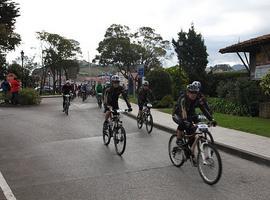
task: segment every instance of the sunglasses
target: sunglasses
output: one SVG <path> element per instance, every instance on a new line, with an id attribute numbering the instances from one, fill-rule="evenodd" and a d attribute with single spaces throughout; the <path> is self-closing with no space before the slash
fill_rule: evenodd
<path id="1" fill-rule="evenodd" d="M 198 94 L 198 92 L 194 91 L 188 91 L 192 94 Z"/>

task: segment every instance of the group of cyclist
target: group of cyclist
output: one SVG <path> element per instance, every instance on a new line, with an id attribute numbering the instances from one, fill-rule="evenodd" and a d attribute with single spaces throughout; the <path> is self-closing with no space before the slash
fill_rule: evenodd
<path id="1" fill-rule="evenodd" d="M 197 106 L 203 113 L 210 122 L 211 122 L 215 127 L 216 123 L 212 116 L 212 113 L 205 97 L 201 91 L 202 87 L 200 81 L 194 81 L 193 83 L 188 85 L 185 92 L 181 92 L 178 99 L 173 111 L 172 117 L 174 122 L 178 124 L 177 131 L 176 130 L 177 138 L 177 144 L 180 145 L 182 144 L 182 139 L 184 132 L 187 134 L 191 134 L 195 132 L 196 126 L 194 126 L 198 121 L 196 113 Z M 103 102 L 105 115 L 105 120 L 104 124 L 107 124 L 112 111 L 120 108 L 118 103 L 119 97 L 121 94 L 128 108 L 128 111 L 132 111 L 131 105 L 128 99 L 128 96 L 124 87 L 120 85 L 120 79 L 118 75 L 111 76 L 111 82 L 105 82 L 104 88 L 99 81 L 95 86 L 95 90 L 96 94 L 102 95 Z M 138 115 L 140 116 L 145 105 L 154 99 L 152 91 L 149 87 L 149 81 L 144 81 L 142 87 L 138 91 L 138 103 L 139 111 Z M 68 80 L 64 86 L 63 85 L 62 91 L 64 95 L 73 92 L 73 88 Z M 81 90 L 85 90 L 83 89 L 86 88 L 85 84 L 81 86 Z M 63 107 L 65 103 L 65 96 L 63 99 Z"/>

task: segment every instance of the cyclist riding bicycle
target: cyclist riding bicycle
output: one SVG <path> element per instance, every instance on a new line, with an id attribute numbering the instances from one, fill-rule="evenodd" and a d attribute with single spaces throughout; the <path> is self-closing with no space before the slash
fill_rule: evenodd
<path id="1" fill-rule="evenodd" d="M 128 97 L 123 87 L 121 86 L 120 85 L 120 80 L 118 75 L 114 75 L 111 79 L 112 85 L 108 88 L 106 89 L 104 97 L 104 104 L 106 105 L 105 110 L 106 114 L 105 115 L 105 120 L 104 125 L 106 125 L 111 114 L 111 111 L 112 110 L 116 110 L 119 109 L 118 100 L 121 93 L 122 95 L 122 96 L 126 103 L 128 108 L 129 108 L 128 112 L 132 111 L 131 105 L 130 104 L 128 100 Z M 111 109 L 108 107 L 112 107 L 111 108 Z"/>
<path id="2" fill-rule="evenodd" d="M 69 95 L 72 93 L 73 89 L 71 85 L 69 80 L 67 80 L 65 84 L 64 84 L 62 88 L 63 100 L 63 113 L 64 111 L 64 107 L 66 102 L 66 98 L 65 95 Z M 71 96 L 69 98 L 69 100 L 71 100 Z"/>
<path id="3" fill-rule="evenodd" d="M 139 89 L 138 94 L 138 102 L 139 112 L 139 116 L 141 116 L 143 108 L 143 106 L 150 102 L 150 101 L 154 99 L 153 96 L 152 90 L 149 87 L 149 83 L 148 81 L 144 81 L 143 86 Z"/>
<path id="4" fill-rule="evenodd" d="M 193 125 L 199 122 L 198 121 L 195 109 L 199 107 L 208 120 L 215 126 L 216 124 L 212 116 L 204 106 L 206 105 L 202 102 L 197 101 L 199 93 L 199 88 L 198 86 L 193 84 L 188 84 L 186 93 L 180 96 L 174 109 L 173 116 L 173 121 L 178 124 L 177 133 L 177 144 L 179 145 L 183 145 L 182 136 L 183 138 L 184 132 L 185 130 L 187 135 L 192 135 L 196 130 L 196 126 Z"/>
<path id="5" fill-rule="evenodd" d="M 95 88 L 96 95 L 97 94 L 102 94 L 103 90 L 103 89 L 102 85 L 100 81 L 99 80 Z"/>

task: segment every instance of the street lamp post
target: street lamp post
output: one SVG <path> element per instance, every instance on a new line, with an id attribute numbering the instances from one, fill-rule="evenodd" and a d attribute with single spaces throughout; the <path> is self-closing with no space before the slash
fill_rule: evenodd
<path id="1" fill-rule="evenodd" d="M 24 52 L 22 49 L 21 53 L 22 67 L 22 78 L 21 76 L 22 88 L 23 86 L 23 81 L 24 71 L 23 67 L 24 57 Z"/>
<path id="2" fill-rule="evenodd" d="M 50 82 L 50 77 L 51 73 L 52 72 L 48 71 L 49 81 L 49 93 L 51 93 Z"/>

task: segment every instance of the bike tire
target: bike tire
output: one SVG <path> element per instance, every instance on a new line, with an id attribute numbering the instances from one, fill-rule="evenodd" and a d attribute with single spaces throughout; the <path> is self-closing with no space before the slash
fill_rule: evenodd
<path id="1" fill-rule="evenodd" d="M 151 114 L 148 114 L 146 118 L 146 129 L 149 135 L 152 131 L 153 129 L 153 118 Z M 148 119 L 149 116 L 149 121 Z"/>
<path id="2" fill-rule="evenodd" d="M 68 115 L 69 115 L 69 107 L 67 103 L 65 106 L 65 114 Z"/>
<path id="3" fill-rule="evenodd" d="M 120 156 L 122 156 L 123 152 L 124 153 L 126 146 L 126 132 L 124 128 L 125 127 L 120 127 L 122 128 L 119 128 L 115 130 L 114 131 L 113 135 L 114 137 L 114 141 L 116 153 Z M 120 142 L 123 142 L 122 146 L 123 144 L 122 149 L 119 144 Z M 121 133 L 117 132 L 120 130 Z M 119 134 L 121 134 L 120 137 L 119 139 Z"/>
<path id="4" fill-rule="evenodd" d="M 143 121 L 142 117 L 139 116 L 139 113 L 137 116 L 137 125 L 138 129 L 141 129 L 143 125 Z"/>
<path id="5" fill-rule="evenodd" d="M 111 138 L 111 134 L 110 131 L 111 133 L 109 125 L 107 123 L 107 129 L 105 126 L 105 121 L 103 124 L 103 139 L 104 145 L 107 145 L 105 146 L 109 145 Z"/>
<path id="6" fill-rule="evenodd" d="M 208 131 L 204 133 L 204 137 L 210 142 L 213 144 L 214 144 L 214 140 L 212 134 Z"/>
<path id="7" fill-rule="evenodd" d="M 216 148 L 211 144 L 209 143 L 205 143 L 203 147 L 204 148 L 208 151 L 208 154 L 211 154 L 210 156 L 213 157 L 214 154 L 216 157 L 217 163 L 214 163 L 213 159 L 211 158 L 207 158 L 207 162 L 209 162 L 208 164 L 204 164 L 202 158 L 201 154 L 201 150 L 199 149 L 197 157 L 198 169 L 200 175 L 204 182 L 210 185 L 216 184 L 220 179 L 222 174 L 222 163 L 220 155 Z M 217 173 L 214 177 L 214 178 L 210 180 L 207 176 L 202 167 L 206 166 L 207 165 L 210 167 L 214 167 L 212 166 L 217 165 L 218 168 Z M 205 148 L 207 147 L 208 149 Z"/>
<path id="8" fill-rule="evenodd" d="M 173 165 L 177 167 L 181 167 L 184 163 L 185 162 L 184 149 L 183 149 L 176 144 L 177 135 L 176 137 L 176 135 L 172 135 L 170 138 L 168 145 L 168 150 L 170 159 Z M 181 156 L 180 157 L 178 160 L 178 162 L 176 162 L 175 158 L 175 154 L 177 153 Z"/>

